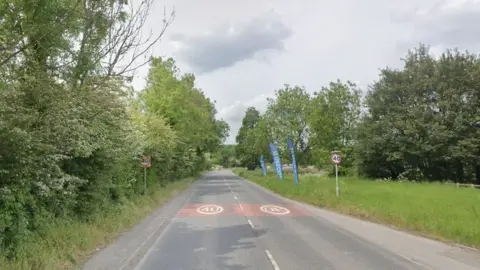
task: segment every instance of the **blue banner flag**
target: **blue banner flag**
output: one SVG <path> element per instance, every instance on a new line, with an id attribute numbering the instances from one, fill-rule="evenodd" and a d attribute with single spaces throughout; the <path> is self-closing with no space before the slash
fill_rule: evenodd
<path id="1" fill-rule="evenodd" d="M 260 164 L 263 175 L 264 176 L 266 176 L 267 171 L 266 168 L 263 155 L 261 155 L 260 160 Z"/>
<path id="2" fill-rule="evenodd" d="M 293 140 L 289 138 L 287 141 L 288 146 L 291 156 L 292 162 L 292 166 L 294 178 L 295 183 L 298 184 L 298 175 L 297 164 L 295 155 L 294 146 Z"/>
<path id="3" fill-rule="evenodd" d="M 270 150 L 273 158 L 273 162 L 275 166 L 276 171 L 279 178 L 281 180 L 283 179 L 283 175 L 282 166 L 280 158 L 277 147 L 273 144 L 269 144 Z"/>

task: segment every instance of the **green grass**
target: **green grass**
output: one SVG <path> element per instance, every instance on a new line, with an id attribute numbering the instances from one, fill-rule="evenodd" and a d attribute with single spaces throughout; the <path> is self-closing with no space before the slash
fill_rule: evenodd
<path id="1" fill-rule="evenodd" d="M 299 185 L 294 185 L 292 174 L 286 174 L 284 180 L 280 182 L 275 173 L 271 172 L 264 178 L 259 171 L 252 172 L 237 168 L 234 172 L 285 197 L 315 205 L 376 222 L 393 225 L 397 228 L 415 232 L 431 238 L 448 242 L 453 242 L 479 248 L 480 244 L 480 191 L 469 188 L 458 188 L 454 185 L 437 183 L 392 182 L 368 180 L 344 177 L 340 178 L 340 198 L 335 197 L 335 178 L 301 175 Z"/>
<path id="2" fill-rule="evenodd" d="M 12 262 L 8 262 L 4 260 L 0 260 L 0 269 L 30 270 L 37 269 L 74 269 L 82 264 L 98 247 L 106 245 L 122 232 L 132 227 L 139 221 L 145 218 L 163 203 L 174 196 L 179 192 L 189 186 L 196 178 L 191 177 L 183 180 L 170 183 L 164 187 L 151 188 L 152 192 L 145 196 L 140 196 L 131 201 L 125 203 L 111 208 L 111 211 L 97 216 L 91 223 L 63 220 L 51 224 L 43 238 L 35 235 L 25 244 L 19 254 L 18 259 Z"/>

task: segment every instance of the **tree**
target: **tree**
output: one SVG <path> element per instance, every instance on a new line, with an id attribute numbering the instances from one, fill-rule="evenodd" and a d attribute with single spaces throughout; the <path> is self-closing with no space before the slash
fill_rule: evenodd
<path id="1" fill-rule="evenodd" d="M 310 100 L 310 96 L 304 87 L 296 86 L 292 87 L 286 84 L 283 89 L 275 90 L 275 98 L 269 98 L 267 109 L 264 116 L 268 130 L 273 143 L 275 143 L 284 157 L 288 157 L 287 144 L 287 138 L 293 139 L 298 162 L 305 165 L 311 161 L 310 152 L 311 148 L 311 144 L 309 140 L 310 128 L 307 122 L 307 118 Z"/>
<path id="2" fill-rule="evenodd" d="M 230 168 L 235 166 L 236 164 L 235 151 L 235 145 L 224 145 L 220 147 L 218 155 L 219 163 L 223 168 Z"/>
<path id="3" fill-rule="evenodd" d="M 472 182 L 475 177 L 480 185 L 480 130 L 471 124 L 478 121 L 480 104 L 480 56 L 456 50 L 447 50 L 438 58 L 431 56 L 427 46 L 422 45 L 418 48 L 409 51 L 404 60 L 404 68 L 396 70 L 387 67 L 381 70 L 380 78 L 371 85 L 363 103 L 361 99 L 360 90 L 354 83 L 337 80 L 310 96 L 303 87 L 292 87 L 287 84 L 275 92 L 275 97 L 268 99 L 268 106 L 264 115 L 260 115 L 258 111 L 249 113 L 237 136 L 237 155 L 255 165 L 260 154 L 268 154 L 268 143 L 273 142 L 278 146 L 284 158 L 289 154 L 285 147 L 288 136 L 296 142 L 296 150 L 300 164 L 307 164 L 313 161 L 319 168 L 330 163 L 330 151 L 340 150 L 345 159 L 342 163 L 343 172 L 351 173 L 355 170 L 369 177 L 418 180 L 454 180 L 458 182 Z"/>
<path id="4" fill-rule="evenodd" d="M 335 82 L 331 82 L 328 87 L 323 87 L 319 92 L 315 92 L 310 105 L 308 117 L 308 125 L 311 127 L 309 140 L 315 147 L 314 153 L 315 165 L 322 166 L 327 164 L 331 164 L 330 157 L 330 152 L 338 150 L 342 151 L 342 155 L 346 158 L 342 166 L 351 166 L 353 159 L 353 147 L 356 141 L 357 128 L 360 118 L 360 90 L 357 89 L 355 84 L 348 81 L 344 83 L 338 80 Z"/>
<path id="5" fill-rule="evenodd" d="M 365 174 L 374 177 L 385 177 L 421 180 L 426 179 L 435 180 L 454 179 L 459 182 L 470 181 L 475 173 L 480 144 L 478 131 L 470 125 L 477 116 L 479 104 L 478 98 L 480 86 L 479 67 L 479 58 L 475 55 L 448 50 L 437 60 L 430 55 L 427 47 L 423 45 L 407 54 L 403 70 L 383 69 L 379 80 L 374 84 L 367 97 L 366 103 L 369 109 L 363 121 L 358 148 L 358 155 L 361 159 L 361 168 Z"/>
<path id="6" fill-rule="evenodd" d="M 230 127 L 228 123 L 226 121 L 222 120 L 215 120 L 214 123 L 214 127 L 213 138 L 216 139 L 212 142 L 214 146 L 210 147 L 210 152 L 215 152 L 217 149 L 223 145 L 228 136 L 230 131 Z"/>
<path id="7" fill-rule="evenodd" d="M 257 125 L 260 118 L 260 113 L 257 109 L 253 107 L 250 107 L 246 110 L 244 118 L 242 120 L 242 124 L 240 128 L 236 137 L 236 143 L 238 144 L 242 144 L 245 139 L 247 131 L 253 129 L 257 126 Z"/>
<path id="8" fill-rule="evenodd" d="M 106 212 L 112 207 L 143 194 L 143 172 L 138 163 L 143 154 L 154 157 L 147 185 L 153 190 L 166 182 L 193 175 L 209 166 L 205 154 L 216 150 L 228 134 L 228 124 L 215 118 L 216 110 L 214 104 L 201 90 L 194 87 L 195 77 L 191 74 L 180 74 L 174 61 L 151 57 L 149 51 L 160 38 L 174 17 L 174 13 L 165 17 L 159 33 L 146 38 L 142 34 L 153 0 L 144 0 L 134 6 L 126 1 L 83 0 L 45 1 L 8 0 L 0 2 L 0 117 L 0 255 L 14 260 L 22 245 L 32 239 L 51 223 L 64 224 L 71 220 L 94 222 L 93 218 Z M 137 97 L 133 91 L 129 83 L 136 68 L 151 63 L 147 86 Z"/>
<path id="9" fill-rule="evenodd" d="M 173 59 L 164 60 L 160 58 L 156 58 L 152 61 L 147 83 L 147 87 L 140 95 L 143 112 L 154 114 L 160 117 L 165 117 L 167 124 L 174 130 L 177 135 L 177 143 L 173 155 L 176 159 L 176 163 L 171 165 L 183 167 L 183 171 L 180 175 L 177 171 L 175 175 L 166 176 L 171 179 L 182 177 L 196 171 L 204 166 L 205 158 L 204 154 L 208 152 L 214 152 L 225 138 L 228 131 L 228 125 L 223 121 L 215 120 L 215 115 L 216 111 L 212 102 L 199 90 L 194 87 L 194 83 L 195 77 L 191 74 L 180 75 Z"/>
<path id="10" fill-rule="evenodd" d="M 235 150 L 237 157 L 240 161 L 242 166 L 248 166 L 253 167 L 257 165 L 257 159 L 256 154 L 252 146 L 252 137 L 253 131 L 257 126 L 260 120 L 260 112 L 253 107 L 249 107 L 246 111 L 244 118 L 242 120 L 242 124 L 240 128 L 236 137 L 236 142 L 237 144 Z"/>

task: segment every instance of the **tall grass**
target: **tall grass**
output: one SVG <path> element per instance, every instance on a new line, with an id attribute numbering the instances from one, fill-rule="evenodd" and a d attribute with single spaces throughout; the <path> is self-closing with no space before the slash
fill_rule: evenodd
<path id="1" fill-rule="evenodd" d="M 294 184 L 292 174 L 286 174 L 283 181 L 278 180 L 276 174 L 272 172 L 265 177 L 259 172 L 252 172 L 241 170 L 234 170 L 237 174 L 286 197 L 362 218 L 368 220 L 393 225 L 398 228 L 414 231 L 431 238 L 458 243 L 474 247 L 480 247 L 480 191 L 469 188 L 458 188 L 452 184 L 379 181 L 364 179 L 340 177 L 340 195 L 337 199 L 335 192 L 335 178 L 301 175 L 299 185 Z"/>

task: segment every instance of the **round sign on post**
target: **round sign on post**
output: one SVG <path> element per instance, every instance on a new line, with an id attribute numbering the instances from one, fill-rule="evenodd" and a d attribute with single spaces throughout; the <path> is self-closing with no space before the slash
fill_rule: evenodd
<path id="1" fill-rule="evenodd" d="M 341 155 L 338 153 L 333 153 L 331 157 L 332 162 L 336 164 L 337 165 L 339 165 L 341 163 L 342 159 Z"/>
<path id="2" fill-rule="evenodd" d="M 333 153 L 332 151 L 331 159 L 332 161 L 335 165 L 336 186 L 336 195 L 337 197 L 339 196 L 339 192 L 340 186 L 339 188 L 338 171 L 338 165 L 342 162 L 342 158 L 339 152 L 338 151 L 334 151 Z"/>
<path id="3" fill-rule="evenodd" d="M 143 157 L 141 161 L 141 166 L 145 168 L 149 168 L 151 165 L 151 161 L 150 157 Z"/>
<path id="4" fill-rule="evenodd" d="M 144 169 L 144 192 L 146 195 L 147 189 L 147 167 L 148 169 L 151 165 L 151 157 L 149 156 L 147 157 L 143 157 L 141 161 L 141 167 L 145 168 Z"/>

